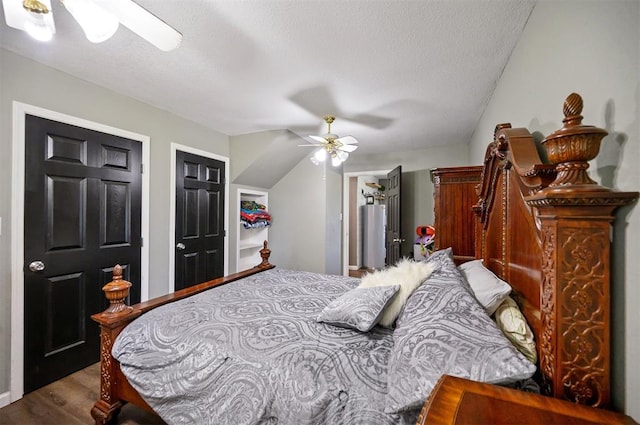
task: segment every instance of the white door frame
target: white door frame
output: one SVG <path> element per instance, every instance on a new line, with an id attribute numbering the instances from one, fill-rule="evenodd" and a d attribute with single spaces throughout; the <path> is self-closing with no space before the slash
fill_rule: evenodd
<path id="1" fill-rule="evenodd" d="M 138 141 L 142 142 L 142 161 L 145 169 L 142 176 L 141 235 L 145 243 L 141 249 L 141 301 L 147 300 L 149 291 L 148 283 L 149 253 L 149 179 L 150 137 L 136 133 L 23 103 L 14 100 L 12 122 L 12 183 L 11 248 L 11 302 L 10 377 L 9 398 L 11 403 L 23 397 L 24 387 L 24 271 L 24 222 L 25 130 L 26 114 L 31 115 Z"/>
<path id="2" fill-rule="evenodd" d="M 342 246 L 343 250 L 342 255 L 343 275 L 348 276 L 349 274 L 349 213 L 350 215 L 349 206 L 349 201 L 350 197 L 349 188 L 349 180 L 351 177 L 366 176 L 373 176 L 386 175 L 392 170 L 374 170 L 372 171 L 365 171 L 347 172 L 343 173 L 343 204 L 342 220 L 343 226 L 342 239 L 343 241 Z"/>
<path id="3" fill-rule="evenodd" d="M 225 194 L 224 217 L 223 227 L 225 232 L 224 239 L 224 268 L 223 275 L 228 275 L 229 251 L 229 236 L 228 227 L 229 205 L 229 167 L 230 161 L 228 157 L 223 156 L 199 149 L 171 142 L 171 157 L 169 195 L 170 202 L 169 219 L 169 285 L 168 289 L 169 293 L 175 292 L 175 221 L 176 201 L 175 197 L 176 175 L 176 152 L 180 151 L 220 161 L 225 163 L 224 190 Z"/>

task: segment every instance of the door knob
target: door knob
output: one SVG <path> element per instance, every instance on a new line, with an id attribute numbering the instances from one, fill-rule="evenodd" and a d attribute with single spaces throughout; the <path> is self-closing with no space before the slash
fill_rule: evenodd
<path id="1" fill-rule="evenodd" d="M 394 238 L 393 241 L 395 243 L 400 243 L 405 241 L 405 239 L 398 238 Z"/>
<path id="2" fill-rule="evenodd" d="M 185 245 L 182 243 L 177 243 L 176 248 L 179 250 L 183 250 L 185 249 Z"/>
<path id="3" fill-rule="evenodd" d="M 30 263 L 29 266 L 30 271 L 35 272 L 43 271 L 45 268 L 45 264 L 41 261 L 34 261 Z"/>

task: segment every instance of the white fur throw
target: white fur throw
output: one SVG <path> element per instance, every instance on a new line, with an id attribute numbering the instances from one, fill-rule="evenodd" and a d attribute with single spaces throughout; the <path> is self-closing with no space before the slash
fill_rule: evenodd
<path id="1" fill-rule="evenodd" d="M 415 261 L 403 258 L 394 266 L 365 275 L 361 280 L 359 287 L 370 287 L 400 285 L 400 289 L 396 294 L 393 300 L 385 309 L 379 322 L 384 327 L 391 328 L 407 300 L 414 290 L 422 284 L 431 274 L 435 268 L 432 264 L 422 261 Z"/>

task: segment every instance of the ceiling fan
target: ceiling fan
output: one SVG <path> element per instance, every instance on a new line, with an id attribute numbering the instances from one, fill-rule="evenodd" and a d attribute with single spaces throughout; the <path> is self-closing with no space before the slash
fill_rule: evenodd
<path id="1" fill-rule="evenodd" d="M 310 135 L 308 137 L 316 142 L 311 144 L 299 145 L 300 146 L 308 146 L 319 147 L 310 160 L 317 164 L 326 160 L 327 156 L 331 157 L 332 165 L 336 167 L 346 160 L 351 152 L 356 151 L 358 142 L 353 136 L 347 136 L 339 137 L 338 135 L 331 133 L 331 124 L 336 120 L 334 116 L 328 115 L 323 118 L 328 127 L 327 133 L 320 136 Z"/>
<path id="2" fill-rule="evenodd" d="M 100 43 L 110 38 L 122 24 L 141 37 L 163 51 L 169 51 L 178 47 L 182 39 L 182 34 L 148 11 L 131 0 L 60 0 L 66 9 L 81 26 L 88 40 L 95 43 Z M 2 0 L 6 22 L 8 26 L 25 31 L 38 41 L 50 41 L 55 33 L 55 27 L 51 5 L 51 0 Z"/>

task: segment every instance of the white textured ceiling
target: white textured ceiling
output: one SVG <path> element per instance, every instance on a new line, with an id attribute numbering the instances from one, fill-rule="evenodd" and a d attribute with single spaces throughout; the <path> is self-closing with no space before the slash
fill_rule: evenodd
<path id="1" fill-rule="evenodd" d="M 412 150 L 438 145 L 467 142 L 526 23 L 535 2 L 516 0 L 454 0 L 448 1 L 360 0 L 139 0 L 138 3 L 183 33 L 182 46 L 171 52 L 160 51 L 122 26 L 113 38 L 101 44 L 91 44 L 58 0 L 52 0 L 57 33 L 50 43 L 35 42 L 26 33 L 5 26 L 3 15 L 0 30 L 1 46 L 16 53 L 230 135 L 287 128 L 301 135 L 325 133 L 322 115 L 336 114 L 333 133 L 355 136 L 361 145 L 354 155 L 382 153 L 391 150 Z"/>

